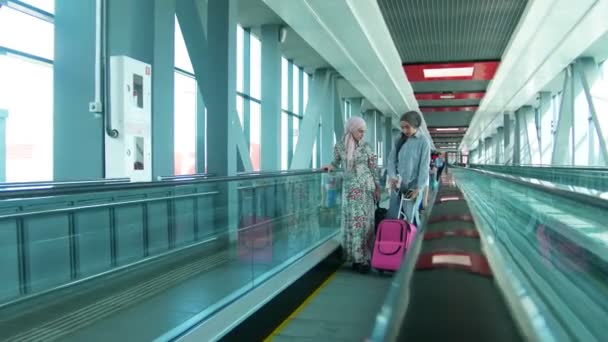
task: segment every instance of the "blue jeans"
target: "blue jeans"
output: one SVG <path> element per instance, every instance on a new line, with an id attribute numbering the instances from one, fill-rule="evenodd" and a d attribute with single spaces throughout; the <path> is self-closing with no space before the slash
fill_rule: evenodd
<path id="1" fill-rule="evenodd" d="M 418 226 L 420 222 L 419 213 L 419 208 L 424 196 L 424 191 L 426 191 L 426 187 L 420 190 L 415 200 L 404 201 L 404 211 L 406 216 L 405 220 L 410 223 L 414 224 Z M 397 219 L 399 215 L 399 209 L 401 202 L 401 194 L 395 191 L 391 191 L 389 206 L 389 210 L 386 218 Z"/>

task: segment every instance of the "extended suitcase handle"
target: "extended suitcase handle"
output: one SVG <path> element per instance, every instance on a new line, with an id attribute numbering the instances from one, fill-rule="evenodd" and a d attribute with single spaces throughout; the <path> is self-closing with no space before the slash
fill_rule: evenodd
<path id="1" fill-rule="evenodd" d="M 482 255 L 473 253 L 455 252 L 434 252 L 420 255 L 415 266 L 417 270 L 430 270 L 440 268 L 460 269 L 487 277 L 492 277 L 492 271 L 486 258 Z"/>

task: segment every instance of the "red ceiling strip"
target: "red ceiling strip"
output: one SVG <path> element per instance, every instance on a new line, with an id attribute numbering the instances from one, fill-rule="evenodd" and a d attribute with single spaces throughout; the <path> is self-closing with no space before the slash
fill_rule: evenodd
<path id="1" fill-rule="evenodd" d="M 457 106 L 453 107 L 420 107 L 421 112 L 452 112 L 471 111 L 476 111 L 478 108 L 478 106 Z"/>
<path id="2" fill-rule="evenodd" d="M 483 80 L 488 81 L 492 79 L 498 69 L 499 61 L 489 61 L 487 62 L 475 62 L 453 63 L 429 64 L 420 64 L 404 65 L 403 68 L 410 82 L 440 81 L 453 80 Z M 471 68 L 472 66 L 473 70 L 472 75 L 461 76 L 425 77 L 425 70 L 446 69 L 450 69 Z"/>
<path id="3" fill-rule="evenodd" d="M 464 100 L 468 99 L 475 100 L 481 100 L 485 94 L 484 92 L 472 92 L 466 93 L 415 93 L 415 98 L 418 100 Z"/>

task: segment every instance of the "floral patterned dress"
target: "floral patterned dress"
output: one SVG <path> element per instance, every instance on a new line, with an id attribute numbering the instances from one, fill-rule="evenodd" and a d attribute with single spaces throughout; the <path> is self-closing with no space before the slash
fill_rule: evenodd
<path id="1" fill-rule="evenodd" d="M 366 142 L 361 142 L 355 149 L 353 157 L 353 169 L 344 171 L 342 221 L 342 243 L 347 262 L 369 264 L 374 240 L 374 217 L 375 205 L 374 194 L 378 181 L 376 157 L 370 145 Z M 338 168 L 341 164 L 346 169 L 346 150 L 343 142 L 339 142 L 335 145 L 333 167 Z"/>

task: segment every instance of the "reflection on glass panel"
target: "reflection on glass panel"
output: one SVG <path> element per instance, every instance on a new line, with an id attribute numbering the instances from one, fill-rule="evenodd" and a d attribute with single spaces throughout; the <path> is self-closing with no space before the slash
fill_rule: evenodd
<path id="1" fill-rule="evenodd" d="M 174 126 L 174 169 L 175 175 L 196 174 L 196 84 L 195 79 L 176 72 L 175 77 Z"/>
<path id="2" fill-rule="evenodd" d="M 12 49 L 28 53 L 37 56 L 52 60 L 54 56 L 54 26 L 50 23 L 3 6 L 0 10 L 0 45 Z"/>
<path id="3" fill-rule="evenodd" d="M 174 63 L 176 67 L 191 73 L 194 73 L 193 67 L 190 59 L 186 45 L 184 39 L 177 17 L 175 17 L 175 26 L 174 49 L 174 56 L 175 60 Z"/>
<path id="4" fill-rule="evenodd" d="M 253 168 L 253 171 L 259 171 L 261 163 L 260 155 L 261 151 L 261 105 L 253 101 L 250 101 L 250 155 Z"/>
<path id="5" fill-rule="evenodd" d="M 244 86 L 244 32 L 243 28 L 239 25 L 237 25 L 237 51 L 236 49 L 237 56 L 236 60 L 237 66 L 236 64 L 237 76 L 237 92 L 243 92 Z"/>
<path id="6" fill-rule="evenodd" d="M 290 110 L 288 102 L 288 94 L 289 90 L 288 79 L 288 62 L 285 58 L 281 58 L 281 64 L 282 68 L 281 77 L 282 81 L 281 82 L 281 108 L 285 110 Z"/>
<path id="7" fill-rule="evenodd" d="M 281 160 L 282 170 L 287 170 L 288 168 L 288 125 L 289 115 L 283 112 L 281 114 Z"/>
<path id="8" fill-rule="evenodd" d="M 259 39 L 252 34 L 251 33 L 250 48 L 250 71 L 251 75 L 250 84 L 250 96 L 257 99 L 261 99 L 261 43 Z"/>
<path id="9" fill-rule="evenodd" d="M 42 10 L 52 14 L 54 14 L 55 10 L 55 0 L 19 0 L 24 3 L 25 3 Z"/>
<path id="10" fill-rule="evenodd" d="M 0 108 L 7 109 L 9 113 L 6 123 L 6 181 L 11 182 L 43 181 L 53 179 L 53 70 L 51 65 L 30 62 L 20 58 L 0 55 Z"/>
<path id="11" fill-rule="evenodd" d="M 292 69 L 293 71 L 293 107 L 292 111 L 297 114 L 302 114 L 299 111 L 300 98 L 299 93 L 299 68 L 294 64 Z"/>
<path id="12" fill-rule="evenodd" d="M 306 109 L 308 104 L 308 99 L 309 95 L 308 90 L 309 92 L 309 75 L 306 73 L 304 73 L 303 86 L 303 105 L 304 103 L 303 109 L 304 107 L 304 112 L 300 114 L 302 114 L 306 113 Z"/>

